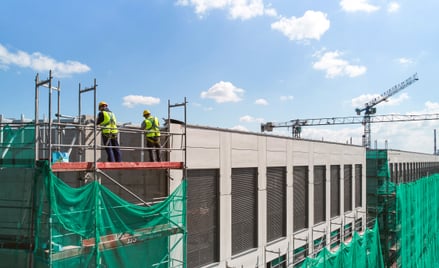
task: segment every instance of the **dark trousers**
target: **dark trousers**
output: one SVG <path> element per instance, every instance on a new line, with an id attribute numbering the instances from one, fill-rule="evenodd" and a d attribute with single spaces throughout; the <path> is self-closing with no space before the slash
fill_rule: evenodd
<path id="1" fill-rule="evenodd" d="M 157 161 L 160 162 L 161 160 L 161 156 L 160 158 L 161 152 L 159 149 L 161 148 L 160 143 L 160 137 L 148 137 L 146 138 L 147 142 L 147 147 L 150 148 L 158 148 L 158 150 L 156 149 L 149 149 L 150 161 L 157 162 Z"/>
<path id="2" fill-rule="evenodd" d="M 102 135 L 103 142 L 105 146 L 111 146 L 109 147 L 105 147 L 105 148 L 107 155 L 107 161 L 110 162 L 121 162 L 121 155 L 118 141 L 117 136 L 113 135 Z"/>

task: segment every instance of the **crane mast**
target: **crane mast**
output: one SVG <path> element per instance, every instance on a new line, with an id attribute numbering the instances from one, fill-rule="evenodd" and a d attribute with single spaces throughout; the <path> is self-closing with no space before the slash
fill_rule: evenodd
<path id="1" fill-rule="evenodd" d="M 379 96 L 366 103 L 365 103 L 364 107 L 355 109 L 358 116 L 364 111 L 363 121 L 364 129 L 364 133 L 362 139 L 363 146 L 370 149 L 371 143 L 371 115 L 376 113 L 376 109 L 375 106 L 380 103 L 386 100 L 418 80 L 419 80 L 416 72 L 415 74 L 411 76 L 405 80 L 389 89 L 383 93 Z"/>

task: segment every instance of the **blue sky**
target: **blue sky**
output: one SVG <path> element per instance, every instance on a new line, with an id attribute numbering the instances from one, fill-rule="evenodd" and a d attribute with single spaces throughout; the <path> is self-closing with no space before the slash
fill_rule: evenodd
<path id="1" fill-rule="evenodd" d="M 78 112 L 78 89 L 91 86 L 96 78 L 98 101 L 105 100 L 116 114 L 120 123 L 141 124 L 143 109 L 149 109 L 160 118 L 167 117 L 167 103 L 181 103 L 186 96 L 188 103 L 188 123 L 198 125 L 260 132 L 262 122 L 283 122 L 296 119 L 348 116 L 356 116 L 355 109 L 416 73 L 420 80 L 377 106 L 377 114 L 414 114 L 439 113 L 438 71 L 439 20 L 436 12 L 439 8 L 439 1 L 379 0 L 300 0 L 296 1 L 274 0 L 170 0 L 60 1 L 5 0 L 1 2 L 0 31 L 0 86 L 2 93 L 0 113 L 7 118 L 34 118 L 35 77 L 38 72 L 41 79 L 46 79 L 51 69 L 54 74 L 54 83 L 61 82 L 61 114 L 75 116 Z M 421 121 L 406 123 L 372 123 L 372 141 L 383 147 L 387 139 L 389 148 L 433 153 L 433 129 L 439 129 L 439 121 Z M 311 126 L 303 128 L 302 137 L 323 140 L 361 144 L 362 124 L 324 127 Z M 93 114 L 93 93 L 82 95 L 82 111 L 87 114 Z M 40 117 L 48 112 L 48 90 L 40 90 Z M 274 133 L 287 135 L 287 129 L 277 128 Z M 181 119 L 182 112 L 177 109 L 173 113 L 174 118 Z"/>

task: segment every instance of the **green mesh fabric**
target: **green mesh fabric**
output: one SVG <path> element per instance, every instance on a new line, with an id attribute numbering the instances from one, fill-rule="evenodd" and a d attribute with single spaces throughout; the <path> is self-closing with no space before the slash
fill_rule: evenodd
<path id="1" fill-rule="evenodd" d="M 43 266 L 60 267 L 185 267 L 183 257 L 185 236 L 186 232 L 185 221 L 185 181 L 164 201 L 149 207 L 140 206 L 127 202 L 97 182 L 93 181 L 79 188 L 72 188 L 56 177 L 50 170 L 49 165 L 45 162 L 40 168 L 40 177 L 44 182 L 44 186 L 39 193 L 44 197 L 39 199 L 36 228 L 35 255 L 36 262 Z"/>
<path id="2" fill-rule="evenodd" d="M 29 251 L 33 244 L 34 222 L 33 203 L 36 184 L 34 180 L 35 174 L 35 129 L 33 125 L 27 125 L 19 127 L 3 126 L 0 127 L 0 219 L 0 267 L 28 267 L 31 263 L 31 255 Z"/>
<path id="3" fill-rule="evenodd" d="M 79 188 L 70 187 L 52 173 L 48 161 L 35 161 L 35 129 L 33 125 L 27 125 L 19 128 L 5 126 L 0 129 L 0 178 L 1 182 L 0 195 L 0 267 L 166 267 L 185 267 L 186 245 L 186 183 L 184 179 L 181 184 L 166 200 L 148 207 L 127 202 L 96 181 L 92 181 Z"/>
<path id="4" fill-rule="evenodd" d="M 397 190 L 397 209 L 399 232 L 398 236 L 400 242 L 399 255 L 400 257 L 398 263 L 400 267 L 439 267 L 439 175 L 435 174 L 413 182 L 398 185 Z"/>
<path id="5" fill-rule="evenodd" d="M 33 242 L 34 225 L 33 210 L 33 195 L 35 188 L 35 168 L 6 168 L 2 167 L 0 170 L 0 259 L 0 267 L 29 267 L 31 256 L 29 249 Z"/>
<path id="6" fill-rule="evenodd" d="M 367 190 L 368 196 L 367 203 L 369 216 L 374 217 L 379 221 L 381 242 L 385 264 L 389 267 L 432 267 L 439 267 L 439 224 L 439 174 L 434 174 L 409 183 L 401 183 L 397 185 L 391 182 L 388 161 L 387 150 L 368 150 L 367 155 Z"/>
<path id="7" fill-rule="evenodd" d="M 352 239 L 348 245 L 341 243 L 340 247 L 336 252 L 332 252 L 325 247 L 315 258 L 307 258 L 301 266 L 302 268 L 313 267 L 317 268 L 322 267 L 326 268 L 353 267 L 372 267 L 377 268 L 384 267 L 384 263 L 380 245 L 380 241 L 378 223 L 376 222 L 373 229 L 366 229 L 365 233 L 361 236 L 355 231 Z"/>
<path id="8" fill-rule="evenodd" d="M 388 268 L 396 263 L 397 255 L 395 248 L 398 243 L 396 234 L 397 230 L 396 215 L 396 185 L 390 181 L 390 174 L 387 150 L 367 150 L 366 156 L 367 196 L 367 206 L 368 220 L 376 219 L 378 222 L 379 229 L 384 262 Z"/>
<path id="9" fill-rule="evenodd" d="M 0 128 L 0 166 L 5 167 L 33 167 L 35 160 L 35 129 L 34 125 L 29 124 L 18 128 L 14 128 L 8 125 L 4 127 Z"/>

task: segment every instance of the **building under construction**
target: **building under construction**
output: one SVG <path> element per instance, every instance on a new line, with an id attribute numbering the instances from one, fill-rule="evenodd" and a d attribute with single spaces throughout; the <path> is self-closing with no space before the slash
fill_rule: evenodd
<path id="1" fill-rule="evenodd" d="M 36 100 L 34 120 L 0 118 L 1 165 L 0 172 L 0 267 L 272 267 L 433 267 L 439 260 L 435 250 L 439 245 L 436 236 L 439 230 L 439 160 L 437 155 L 390 150 L 367 149 L 363 146 L 302 139 L 192 125 L 186 122 L 186 100 L 180 103 L 168 103 L 168 115 L 162 130 L 162 162 L 149 162 L 144 132 L 139 126 L 123 125 L 119 126 L 119 138 L 124 162 L 107 162 L 99 128 L 94 123 L 95 115 L 83 115 L 80 108 L 77 116 L 63 118 L 58 101 L 56 114 L 52 119 L 52 104 L 49 100 L 49 118 L 39 119 L 39 87 L 48 87 L 51 100 L 52 90 L 60 94 L 50 78 L 41 82 L 37 76 L 35 83 Z M 79 90 L 79 96 L 93 92 L 96 104 L 96 82 L 93 87 Z M 184 113 L 183 120 L 173 120 L 173 113 Z"/>

